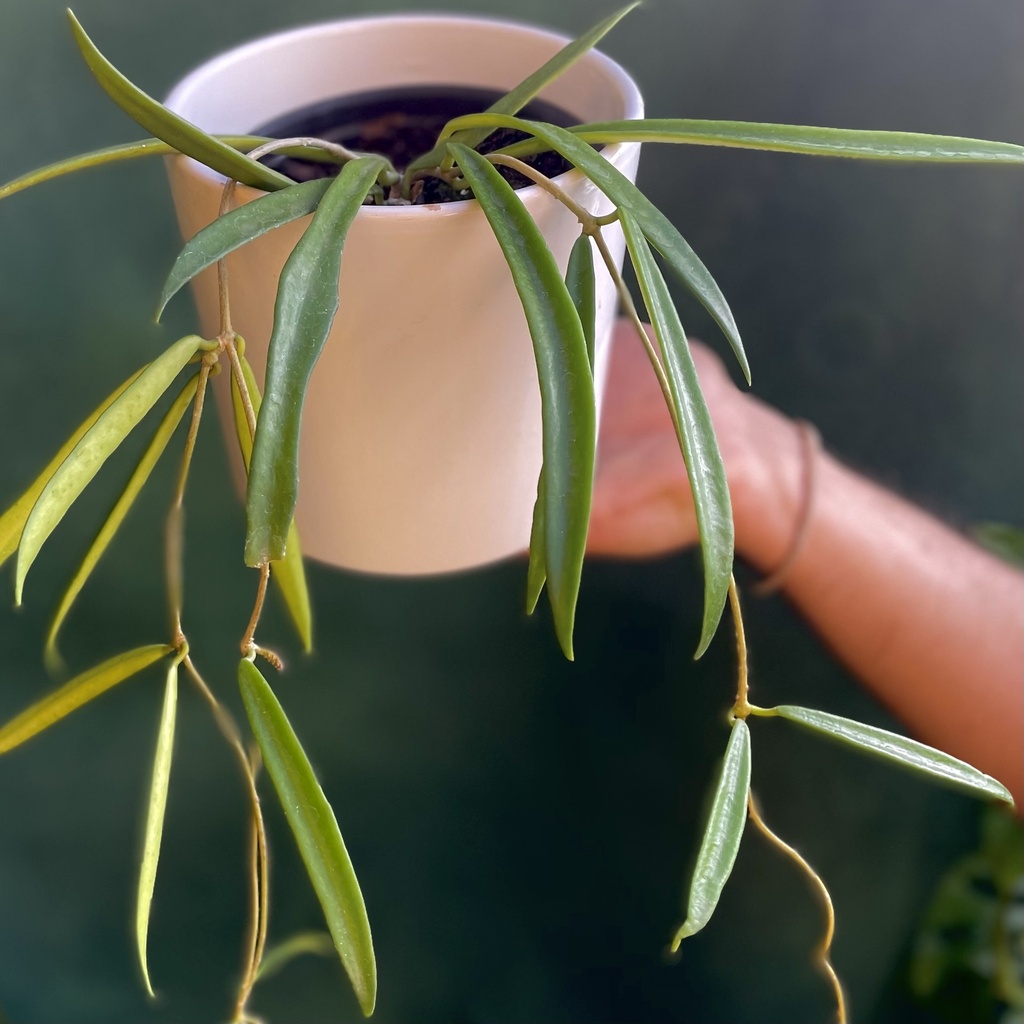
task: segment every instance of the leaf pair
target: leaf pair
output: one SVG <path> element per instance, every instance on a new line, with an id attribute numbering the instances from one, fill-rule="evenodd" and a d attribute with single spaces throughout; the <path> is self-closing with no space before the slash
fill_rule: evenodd
<path id="1" fill-rule="evenodd" d="M 510 185 L 488 160 L 462 144 L 449 144 L 460 169 L 478 199 L 504 255 L 523 306 L 535 352 L 541 393 L 543 466 L 538 495 L 543 511 L 539 533 L 543 536 L 544 568 L 558 639 L 567 657 L 572 658 L 572 631 L 585 549 L 593 484 L 597 426 L 592 373 L 586 335 L 575 302 L 540 231 Z M 535 589 L 540 566 L 536 559 L 531 590 Z"/>
<path id="2" fill-rule="evenodd" d="M 38 495 L 25 516 L 20 533 L 15 578 L 15 602 L 20 604 L 27 573 L 46 540 L 103 464 L 150 410 L 184 367 L 207 343 L 197 336 L 189 336 L 179 340 L 103 403 L 80 428 L 65 448 L 70 450 L 59 464 L 54 460 L 4 518 L 3 531 L 7 538 L 5 548 L 16 529 L 32 494 L 38 490 Z"/>

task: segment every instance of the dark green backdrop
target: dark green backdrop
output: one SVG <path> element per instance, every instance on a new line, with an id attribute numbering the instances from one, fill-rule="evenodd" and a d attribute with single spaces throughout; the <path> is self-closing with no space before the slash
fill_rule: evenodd
<path id="1" fill-rule="evenodd" d="M 687 555 L 648 565 L 592 564 L 585 574 L 575 666 L 559 659 L 547 621 L 526 622 L 520 611 L 525 566 L 515 563 L 438 581 L 389 582 L 311 568 L 319 634 L 315 657 L 295 657 L 279 690 L 336 807 L 371 910 L 380 971 L 379 1020 L 386 1024 L 655 1021 L 805 1023 L 830 1020 L 829 993 L 808 962 L 821 923 L 802 879 L 751 835 L 716 919 L 672 967 L 660 955 L 675 922 L 703 792 L 726 738 L 721 715 L 731 698 L 730 644 L 724 636 L 698 667 L 689 661 L 698 631 L 700 573 Z M 1022 519 L 1022 242 L 1024 183 L 1019 172 L 875 167 L 733 152 L 647 150 L 640 177 L 715 272 L 743 329 L 760 395 L 819 424 L 830 449 L 957 522 Z M 217 1021 L 225 1016 L 239 949 L 245 799 L 232 762 L 198 701 L 185 691 L 151 942 L 151 965 L 163 1000 L 147 1007 L 134 967 L 130 926 L 140 824 L 161 690 L 156 673 L 117 691 L 0 762 L 0 1016 L 20 1022 Z M 652 116 L 720 117 L 931 131 L 1022 141 L 1024 68 L 1019 5 L 1009 0 L 776 0 L 654 0 L 615 31 L 606 48 L 638 76 Z M 176 306 L 165 330 L 149 325 L 154 298 L 176 243 L 161 167 L 135 165 L 48 186 L 0 204 L 0 502 L 11 501 L 107 388 L 192 324 L 187 301 Z M 943 866 L 972 843 L 976 809 L 965 801 L 762 722 L 755 735 L 755 780 L 770 820 L 808 855 L 832 885 L 840 921 L 835 953 L 858 1021 L 910 1020 L 899 981 L 912 928 Z M 136 137 L 138 131 L 99 94 L 74 52 L 58 0 L 4 0 L 0 7 L 0 180 L 72 152 Z M 241 39 L 303 21 L 428 3 L 80 0 L 75 12 L 123 70 L 157 95 L 198 61 Z M 189 630 L 218 692 L 233 702 L 233 652 L 214 641 L 240 631 L 251 583 L 239 566 L 240 512 L 226 484 L 222 445 L 211 425 L 193 479 L 189 520 Z M 153 549 L 171 480 L 165 472 L 136 513 L 69 623 L 65 652 L 75 668 L 164 634 Z M 802 702 L 889 722 L 779 599 L 749 605 L 757 700 Z M 21 613 L 0 600 L 0 718 L 7 718 L 51 686 L 38 659 L 47 612 L 110 499 L 98 492 L 61 529 L 32 576 Z M 334 961 L 303 960 L 264 988 L 254 1007 L 276 1023 L 356 1020 L 357 1011 Z M 274 937 L 318 924 L 318 910 L 274 810 Z M 450 8 L 508 14 L 576 32 L 605 10 L 583 2 L 453 2 Z M 123 461 L 95 486 L 103 493 L 128 471 Z M 707 323 L 691 312 L 689 329 L 717 342 Z M 268 638 L 290 642 L 278 617 Z"/>

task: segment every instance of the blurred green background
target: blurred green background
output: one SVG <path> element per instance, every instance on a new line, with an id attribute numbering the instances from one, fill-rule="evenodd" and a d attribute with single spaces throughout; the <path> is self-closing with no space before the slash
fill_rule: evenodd
<path id="1" fill-rule="evenodd" d="M 581 602 L 575 665 L 559 658 L 545 615 L 528 622 L 520 611 L 526 566 L 517 562 L 440 580 L 388 581 L 311 567 L 319 637 L 313 657 L 294 656 L 277 689 L 333 801 L 366 895 L 378 952 L 381 1024 L 520 1022 L 814 1022 L 832 1019 L 828 989 L 809 964 L 821 916 L 801 877 L 751 833 L 714 922 L 673 967 L 661 958 L 677 914 L 705 790 L 726 739 L 722 715 L 732 698 L 731 642 L 724 633 L 700 665 L 690 661 L 699 626 L 700 574 L 692 553 L 649 564 L 589 564 Z M 733 304 L 762 397 L 818 424 L 831 451 L 962 526 L 985 518 L 1021 523 L 1024 180 L 1006 169 L 897 168 L 723 151 L 646 149 L 640 179 L 701 254 Z M 147 1005 L 135 970 L 130 927 L 143 810 L 162 687 L 155 672 L 117 690 L 0 762 L 0 1019 L 23 1022 L 218 1021 L 226 1017 L 238 962 L 244 900 L 245 798 L 234 764 L 199 701 L 185 689 L 149 948 L 160 1002 Z M 1024 54 L 1019 5 L 1009 0 L 775 0 L 651 0 L 615 31 L 604 47 L 638 77 L 652 116 L 711 117 L 915 130 L 1024 141 Z M 154 298 L 176 249 L 176 231 L 160 165 L 112 168 L 22 194 L 0 205 L 0 503 L 12 501 L 82 417 L 126 374 L 193 325 L 187 301 L 176 304 L 162 329 L 150 324 Z M 975 805 L 767 722 L 755 730 L 755 783 L 769 821 L 808 856 L 831 885 L 840 922 L 834 955 L 857 1021 L 930 1020 L 908 1004 L 902 981 L 911 934 L 944 867 L 975 842 Z M 4 0 L 0 7 L 0 181 L 50 160 L 141 134 L 99 92 L 77 56 L 58 0 Z M 196 63 L 245 38 L 306 21 L 434 4 L 255 0 L 80 0 L 75 11 L 104 52 L 156 96 Z M 187 627 L 214 689 L 235 706 L 233 637 L 242 630 L 252 586 L 240 563 L 241 512 L 228 484 L 223 444 L 208 422 L 190 491 Z M 165 633 L 156 544 L 172 478 L 169 465 L 150 488 L 68 624 L 64 652 L 75 669 Z M 18 613 L 0 601 L 0 718 L 6 719 L 51 687 L 39 656 L 48 613 L 130 465 L 130 455 L 108 468 L 42 556 Z M 892 725 L 779 598 L 749 604 L 748 622 L 758 703 L 799 702 Z M 257 992 L 253 1009 L 273 1022 L 355 1021 L 359 1014 L 335 961 L 303 959 Z M 318 910 L 271 797 L 273 938 L 319 925 Z M 447 9 L 503 14 L 577 33 L 608 8 L 577 0 L 451 1 Z M 290 648 L 288 631 L 275 606 L 264 641 Z M 707 322 L 686 303 L 688 329 L 719 344 Z"/>

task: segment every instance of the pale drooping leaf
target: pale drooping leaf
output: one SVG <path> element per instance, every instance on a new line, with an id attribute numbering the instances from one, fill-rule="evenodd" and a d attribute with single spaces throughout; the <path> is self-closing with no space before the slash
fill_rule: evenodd
<path id="1" fill-rule="evenodd" d="M 197 336 L 189 336 L 179 340 L 144 369 L 100 414 L 44 486 L 27 519 L 20 538 L 15 578 L 15 600 L 20 605 L 25 577 L 44 542 L 103 464 L 154 405 L 180 371 L 196 353 L 209 344 Z"/>
<path id="2" fill-rule="evenodd" d="M 149 972 L 147 952 L 150 916 L 163 831 L 173 752 L 177 702 L 178 666 L 185 656 L 181 653 L 168 669 L 153 765 L 137 894 L 136 913 L 136 940 L 140 966 L 147 992 L 152 999 L 154 993 Z"/>
<path id="3" fill-rule="evenodd" d="M 173 648 L 167 645 L 149 645 L 118 655 L 73 678 L 67 683 L 18 715 L 0 729 L 0 754 L 7 753 L 117 684 L 137 674 L 171 652 Z"/>
<path id="4" fill-rule="evenodd" d="M 145 484 L 196 393 L 198 381 L 197 375 L 190 379 L 166 413 L 121 495 L 103 524 L 63 596 L 51 624 L 46 641 L 45 656 L 48 665 L 53 672 L 60 667 L 60 657 L 57 645 L 58 633 L 75 600 L 115 535 Z"/>

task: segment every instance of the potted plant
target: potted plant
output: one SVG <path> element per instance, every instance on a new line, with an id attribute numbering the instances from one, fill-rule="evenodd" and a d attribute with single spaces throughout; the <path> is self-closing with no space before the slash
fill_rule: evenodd
<path id="1" fill-rule="evenodd" d="M 432 150 L 400 170 L 381 158 L 303 139 L 284 144 L 292 153 L 338 164 L 338 177 L 313 189 L 289 183 L 242 154 L 268 144 L 263 138 L 216 138 L 151 100 L 109 65 L 75 21 L 72 26 L 87 62 L 110 94 L 158 138 L 63 163 L 10 183 L 0 197 L 91 164 L 175 151 L 205 162 L 211 169 L 270 191 L 233 210 L 229 184 L 223 214 L 191 238 L 167 280 L 160 306 L 198 273 L 220 267 L 215 303 L 200 291 L 206 337 L 186 335 L 111 394 L 0 522 L 4 556 L 17 554 L 15 576 L 18 598 L 38 550 L 101 465 L 191 364 L 197 367 L 170 404 L 128 487 L 71 584 L 49 635 L 52 654 L 59 624 L 181 419 L 192 409 L 179 482 L 167 520 L 166 547 L 172 626 L 169 642 L 135 648 L 83 673 L 0 729 L 0 751 L 9 751 L 100 693 L 163 659 L 169 660 L 138 891 L 137 938 L 144 974 L 148 925 L 173 748 L 178 671 L 183 668 L 207 698 L 246 775 L 252 807 L 254 904 L 247 965 L 236 1004 L 236 1019 L 245 1019 L 247 1002 L 262 962 L 267 923 L 267 856 L 256 781 L 258 763 L 198 670 L 184 629 L 180 559 L 185 482 L 208 381 L 225 365 L 232 385 L 234 425 L 248 473 L 246 561 L 258 570 L 257 596 L 243 639 L 239 681 L 253 733 L 295 835 L 334 940 L 364 1012 L 373 1011 L 376 972 L 365 907 L 334 818 L 297 739 L 254 659 L 280 660 L 256 640 L 268 579 L 278 577 L 303 641 L 309 643 L 309 614 L 294 522 L 299 430 L 308 381 L 345 299 L 341 248 L 361 218 L 404 217 L 417 178 L 429 176 L 480 202 L 465 214 L 426 210 L 423 214 L 488 224 L 515 283 L 532 343 L 541 395 L 543 468 L 524 459 L 530 484 L 513 529 L 483 557 L 496 557 L 518 546 L 525 525 L 530 538 L 529 605 L 547 588 L 560 642 L 569 656 L 593 473 L 600 323 L 608 324 L 612 305 L 595 297 L 595 266 L 602 268 L 639 326 L 639 317 L 621 278 L 609 236 L 621 231 L 655 330 L 653 342 L 639 329 L 668 403 L 686 460 L 701 529 L 705 579 L 705 617 L 698 652 L 707 648 L 728 600 L 734 611 L 741 669 L 731 735 L 675 946 L 707 922 L 731 870 L 747 816 L 760 821 L 750 797 L 750 716 L 775 715 L 992 798 L 1009 799 L 1002 785 L 945 754 L 824 712 L 792 707 L 756 708 L 747 699 L 739 604 L 732 578 L 732 528 L 725 478 L 682 328 L 654 250 L 716 318 L 746 369 L 744 350 L 727 304 L 710 275 L 675 229 L 613 163 L 620 152 L 628 170 L 639 141 L 713 144 L 872 158 L 1022 163 L 1021 147 L 968 140 L 727 122 L 637 121 L 638 104 L 574 130 L 516 116 L 543 84 L 567 75 L 626 11 L 622 11 L 564 48 L 491 109 L 451 119 Z M 234 290 L 246 291 L 247 273 L 224 273 L 226 257 L 262 234 L 316 211 L 282 268 L 262 396 L 232 315 Z M 531 213 L 496 168 L 515 168 L 581 226 L 571 247 L 544 240 Z M 605 205 L 591 209 L 524 159 L 544 150 L 559 153 Z M 525 137 L 485 157 L 476 149 L 496 128 L 520 131 Z M 181 214 L 189 232 L 211 216 L 208 197 L 205 212 Z M 394 571 L 397 567 L 344 554 L 349 565 Z M 413 564 L 412 571 L 463 566 L 457 559 Z"/>

